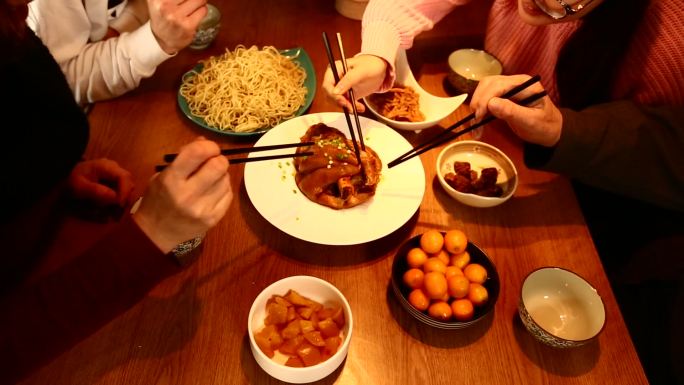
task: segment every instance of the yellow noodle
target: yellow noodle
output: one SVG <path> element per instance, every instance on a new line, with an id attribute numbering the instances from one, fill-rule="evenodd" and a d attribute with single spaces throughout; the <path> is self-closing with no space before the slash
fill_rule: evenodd
<path id="1" fill-rule="evenodd" d="M 207 124 L 225 131 L 249 132 L 266 127 L 273 127 L 282 121 L 293 117 L 298 109 L 304 104 L 307 90 L 304 84 L 306 72 L 299 64 L 280 54 L 276 48 L 267 45 L 261 50 L 255 46 L 247 48 L 239 44 L 234 51 L 227 50 L 223 55 L 211 57 L 204 61 L 202 71 L 192 76 L 186 76 L 180 89 L 180 94 L 185 98 L 192 113 L 196 116 L 203 118 Z"/>
<path id="2" fill-rule="evenodd" d="M 385 93 L 379 94 L 372 94 L 370 97 L 371 102 L 375 105 L 379 113 L 386 118 L 398 121 L 418 122 L 426 120 L 424 114 L 420 111 L 419 104 L 419 94 L 408 86 L 397 85 L 396 87 L 392 88 Z"/>

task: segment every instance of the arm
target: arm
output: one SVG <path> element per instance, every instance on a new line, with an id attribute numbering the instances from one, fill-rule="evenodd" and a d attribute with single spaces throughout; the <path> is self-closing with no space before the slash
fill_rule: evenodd
<path id="1" fill-rule="evenodd" d="M 140 28 L 130 33 L 124 33 L 118 37 L 83 45 L 75 55 L 65 60 L 58 60 L 78 103 L 83 104 L 114 98 L 138 87 L 142 79 L 153 75 L 157 66 L 172 56 L 162 50 L 155 38 L 148 22 Z"/>
<path id="2" fill-rule="evenodd" d="M 79 342 L 134 305 L 161 280 L 180 269 L 169 256 L 164 255 L 149 239 L 129 216 L 119 227 L 89 250 L 62 267 L 31 285 L 14 291 L 0 299 L 0 378 L 12 383 Z"/>
<path id="3" fill-rule="evenodd" d="M 326 69 L 322 86 L 328 97 L 334 101 L 337 105 L 351 109 L 351 105 L 345 96 L 348 90 L 353 87 L 356 97 L 360 99 L 374 92 L 383 92 L 392 87 L 396 76 L 394 65 L 398 48 L 410 48 L 416 35 L 431 28 L 457 5 L 466 3 L 470 0 L 440 0 L 436 1 L 420 0 L 415 1 L 407 0 L 371 0 L 365 10 L 362 22 L 362 51 L 354 57 L 348 59 L 349 72 L 340 79 L 339 83 L 335 84 L 330 68 Z M 357 109 L 363 113 L 365 106 L 357 101 Z M 337 61 L 338 73 L 342 73 L 341 63 Z"/>
<path id="4" fill-rule="evenodd" d="M 78 103 L 83 104 L 116 97 L 137 87 L 142 78 L 151 76 L 158 65 L 172 56 L 163 51 L 157 42 L 148 23 L 130 33 L 124 33 L 120 36 L 102 41 L 91 42 L 91 32 L 96 26 L 79 0 L 69 0 L 67 4 L 53 1 L 36 0 L 29 4 L 29 14 L 27 21 L 30 27 L 48 48 L 65 75 Z"/>
<path id="5" fill-rule="evenodd" d="M 684 115 L 684 107 L 645 107 L 624 100 L 591 107 L 579 112 L 562 108 L 563 122 L 560 139 L 555 147 L 550 148 L 527 144 L 525 150 L 525 161 L 528 166 L 561 173 L 594 186 L 684 212 Z"/>
<path id="6" fill-rule="evenodd" d="M 92 37 L 92 31 L 99 29 L 99 22 L 92 18 L 93 11 L 88 11 L 79 0 L 68 0 L 70 4 L 55 1 L 35 0 L 30 6 L 27 20 L 29 25 L 42 40 L 61 67 L 78 102 L 82 104 L 116 97 L 137 87 L 142 78 L 150 77 L 161 63 L 189 44 L 199 23 L 206 13 L 206 0 L 187 0 L 178 5 L 172 0 L 149 0 L 150 21 L 130 33 L 123 33 L 117 37 L 101 40 Z M 130 17 L 124 12 L 124 16 L 127 21 Z M 136 7 L 140 8 L 140 3 L 135 3 Z"/>
<path id="7" fill-rule="evenodd" d="M 233 196 L 228 174 L 228 162 L 215 143 L 204 140 L 197 140 L 183 147 L 176 159 L 165 171 L 152 178 L 139 208 L 134 215 L 126 217 L 116 230 L 85 252 L 75 257 L 55 271 L 25 286 L 14 287 L 0 293 L 0 383 L 7 378 L 17 380 L 90 335 L 141 300 L 159 281 L 178 270 L 177 266 L 167 254 L 179 243 L 204 233 L 222 218 L 231 202 Z M 17 244 L 17 239 L 10 239 L 5 243 L 5 268 L 18 254 L 32 261 L 41 257 L 42 248 L 37 248 L 36 255 L 24 255 L 25 245 Z M 40 242 L 49 244 L 54 234 L 46 233 Z M 1 272 L 13 277 L 19 275 L 23 270 Z M 0 232 L 0 240 L 5 240 L 6 232 Z"/>
<path id="8" fill-rule="evenodd" d="M 364 13 L 362 23 L 362 46 L 360 54 L 368 54 L 377 56 L 385 60 L 389 65 L 389 75 L 383 84 L 383 89 L 391 88 L 394 78 L 394 65 L 398 48 L 408 49 L 412 46 L 414 38 L 421 33 L 430 29 L 457 6 L 466 3 L 470 0 L 450 0 L 434 1 L 420 0 L 416 1 L 406 0 L 371 0 Z"/>

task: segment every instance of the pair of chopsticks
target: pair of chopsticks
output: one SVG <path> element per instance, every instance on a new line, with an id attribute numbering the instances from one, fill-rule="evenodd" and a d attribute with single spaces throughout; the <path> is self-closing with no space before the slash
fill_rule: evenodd
<path id="1" fill-rule="evenodd" d="M 488 115 L 483 118 L 478 122 L 464 129 L 452 133 L 452 131 L 475 118 L 475 113 L 472 113 L 467 116 L 436 135 L 417 146 L 388 163 L 388 169 L 396 166 L 412 158 L 463 135 L 489 123 L 496 120 L 496 116 Z M 526 81 L 513 88 L 501 96 L 501 98 L 508 99 L 540 80 L 540 75 L 535 75 Z M 519 101 L 518 104 L 523 105 L 528 105 L 541 98 L 547 95 L 546 91 L 541 91 Z"/>
<path id="2" fill-rule="evenodd" d="M 356 105 L 353 89 L 351 87 L 348 92 L 348 97 L 351 101 L 353 114 L 356 125 L 356 131 L 352 123 L 348 112 L 344 107 L 343 109 L 350 134 L 359 166 L 360 166 L 363 171 L 359 147 L 356 140 L 356 135 L 358 135 L 361 149 L 365 151 L 365 147 Z M 332 73 L 336 84 L 340 82 L 340 78 L 335 61 L 326 32 L 322 32 L 323 39 L 329 62 Z M 345 74 L 349 71 L 347 65 L 340 32 L 336 34 L 343 69 Z"/>
<path id="3" fill-rule="evenodd" d="M 230 149 L 221 149 L 221 155 L 227 156 L 234 155 L 265 151 L 288 148 L 307 146 L 314 146 L 314 142 L 308 141 L 310 142 L 303 142 L 253 147 L 249 147 Z M 275 155 L 247 158 L 239 158 L 229 159 L 229 163 L 232 164 L 246 163 L 267 160 L 308 156 L 314 155 L 314 152 L 304 152 L 300 153 Z M 164 162 L 170 163 L 174 161 L 178 154 L 172 154 L 165 154 L 163 157 Z M 158 173 L 168 166 L 168 164 L 154 166 Z"/>

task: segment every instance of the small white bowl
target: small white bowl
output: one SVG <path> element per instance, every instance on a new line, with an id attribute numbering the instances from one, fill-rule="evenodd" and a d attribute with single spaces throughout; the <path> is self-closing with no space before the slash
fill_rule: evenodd
<path id="1" fill-rule="evenodd" d="M 369 110 L 382 122 L 396 129 L 412 131 L 419 131 L 436 125 L 452 113 L 464 102 L 468 95 L 464 94 L 452 97 L 440 97 L 430 94 L 421 87 L 414 77 L 410 68 L 407 58 L 405 50 L 401 49 L 398 52 L 396 62 L 396 77 L 395 84 L 412 87 L 419 95 L 419 108 L 425 117 L 425 121 L 419 122 L 410 122 L 398 121 L 386 118 L 375 109 L 372 102 L 370 102 L 368 97 L 364 97 L 364 101 Z"/>
<path id="2" fill-rule="evenodd" d="M 312 276 L 291 276 L 275 282 L 263 290 L 256 298 L 253 303 L 248 316 L 248 331 L 252 353 L 259 366 L 267 373 L 276 379 L 290 383 L 307 383 L 322 379 L 336 370 L 346 357 L 352 335 L 353 319 L 350 305 L 342 293 L 334 286 L 328 282 Z M 324 305 L 336 304 L 343 307 L 346 319 L 345 325 L 342 329 L 343 341 L 337 352 L 327 360 L 313 366 L 299 368 L 295 367 L 289 367 L 277 362 L 270 358 L 259 349 L 254 338 L 254 333 L 263 328 L 266 315 L 266 302 L 273 295 L 284 295 L 290 290 L 295 290 L 301 295 Z"/>
<path id="3" fill-rule="evenodd" d="M 496 206 L 505 202 L 513 196 L 518 186 L 518 177 L 517 170 L 510 158 L 497 148 L 484 142 L 468 140 L 470 141 L 457 141 L 445 147 L 438 156 L 436 163 L 438 180 L 440 184 L 449 195 L 458 201 L 469 206 L 483 208 Z M 453 165 L 455 161 L 470 163 L 471 169 L 479 173 L 483 168 L 494 167 L 498 169 L 497 185 L 503 188 L 503 195 L 499 197 L 487 197 L 469 193 L 459 192 L 447 183 L 444 175 L 454 171 Z"/>
<path id="4" fill-rule="evenodd" d="M 606 317 L 603 301 L 595 288 L 581 277 L 570 271 L 556 267 L 546 267 L 534 271 L 525 278 L 521 291 L 521 297 L 518 308 L 520 317 L 527 330 L 539 341 L 550 346 L 560 348 L 566 348 L 584 345 L 597 337 L 604 328 Z"/>
<path id="5" fill-rule="evenodd" d="M 450 70 L 447 78 L 449 82 L 456 90 L 470 94 L 473 93 L 481 79 L 487 76 L 496 75 L 500 75 L 503 69 L 501 64 L 495 57 L 483 50 L 471 49 L 461 49 L 451 53 L 448 58 L 448 62 Z"/>

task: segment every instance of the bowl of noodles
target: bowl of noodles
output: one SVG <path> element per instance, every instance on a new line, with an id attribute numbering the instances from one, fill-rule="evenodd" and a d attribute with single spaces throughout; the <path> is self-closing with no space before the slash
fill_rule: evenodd
<path id="1" fill-rule="evenodd" d="M 260 48 L 256 46 L 247 47 L 239 45 L 233 50 L 228 50 L 223 54 L 203 60 L 183 75 L 177 98 L 180 109 L 188 119 L 203 128 L 222 135 L 235 136 L 247 136 L 260 135 L 284 121 L 304 114 L 311 104 L 315 95 L 316 79 L 311 59 L 302 47 L 280 50 L 270 46 Z"/>
<path id="2" fill-rule="evenodd" d="M 370 111 L 382 122 L 396 129 L 414 131 L 419 131 L 436 125 L 456 110 L 467 98 L 467 94 L 450 97 L 440 97 L 430 94 L 422 88 L 413 76 L 404 50 L 399 50 L 396 61 L 396 75 L 395 86 L 386 92 L 373 94 L 363 98 Z"/>

